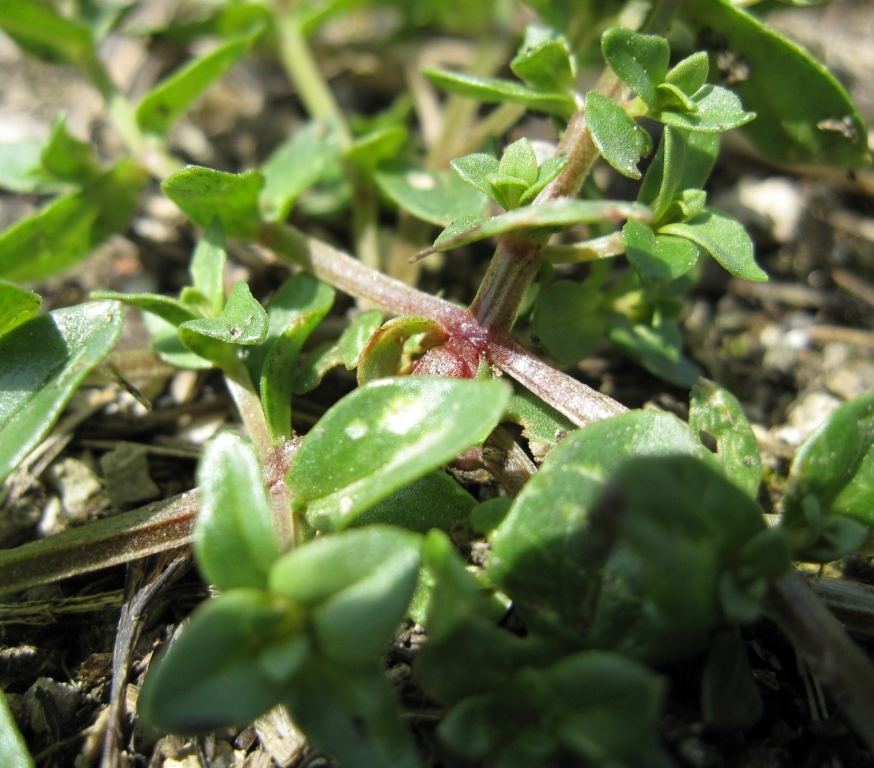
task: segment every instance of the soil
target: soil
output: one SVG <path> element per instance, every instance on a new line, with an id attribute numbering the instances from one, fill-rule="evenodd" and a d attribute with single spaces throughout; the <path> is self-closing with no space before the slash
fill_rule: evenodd
<path id="1" fill-rule="evenodd" d="M 688 298 L 684 317 L 687 351 L 709 376 L 737 395 L 755 429 L 767 472 L 761 500 L 769 511 L 779 499 L 793 452 L 833 408 L 874 388 L 874 174 L 769 166 L 740 140 L 732 138 L 711 181 L 711 201 L 745 222 L 756 239 L 758 261 L 772 277 L 769 283 L 744 283 L 713 269 Z M 314 766 L 328 763 L 304 741 L 281 711 L 274 711 L 250 727 L 193 740 L 147 733 L 135 720 L 137 690 L 154 651 L 208 594 L 185 552 L 176 551 L 35 588 L 0 604 L 0 682 L 39 768 L 131 765 L 157 768 Z M 129 355 L 125 375 L 153 405 L 148 412 L 117 384 L 88 386 L 71 404 L 67 412 L 81 417 L 75 428 L 53 434 L 48 450 L 25 477 L 12 477 L 0 521 L 0 547 L 7 548 L 193 488 L 197 456 L 204 442 L 234 415 L 219 378 L 155 366 L 140 374 Z M 665 671 L 672 684 L 661 736 L 679 765 L 687 768 L 873 766 L 874 760 L 774 626 L 763 620 L 743 632 L 766 711 L 760 722 L 744 732 L 716 732 L 703 724 L 695 681 L 702 659 Z M 174 150 L 189 161 L 235 172 L 257 164 L 303 120 L 299 102 L 276 62 L 265 56 L 248 59 L 205 95 L 173 134 Z M 79 266 L 36 286 L 48 309 L 77 303 L 97 288 L 175 293 L 185 281 L 188 259 L 197 234 L 154 184 L 128 231 L 112 237 Z M 92 140 L 107 158 L 120 151 L 94 91 L 68 70 L 25 59 L 11 41 L 0 36 L 0 141 L 42 136 L 61 109 L 73 134 Z M 434 39 L 420 51 L 370 38 L 355 23 L 331 25 L 317 51 L 345 107 L 370 112 L 387 105 L 416 63 L 416 54 L 470 56 L 466 41 Z M 865 0 L 849 0 L 813 10 L 782 10 L 773 19 L 830 65 L 847 86 L 869 125 L 874 123 L 874 8 Z M 579 365 L 575 375 L 630 407 L 657 407 L 684 415 L 688 394 L 657 379 L 606 348 Z M 874 563 L 861 555 L 830 568 L 816 588 L 865 648 L 874 651 Z M 411 722 L 434 766 L 452 764 L 432 735 L 440 711 L 416 687 L 409 674 L 422 634 L 409 627 L 388 659 Z M 179 60 L 179 53 L 160 41 L 109 37 L 104 50 L 113 72 L 134 97 Z M 469 301 L 487 259 L 486 251 L 425 261 L 420 284 L 459 301 Z M 232 244 L 232 279 L 247 279 L 262 298 L 282 279 L 284 270 L 245 246 Z M 304 432 L 335 397 L 355 385 L 351 377 L 336 373 L 313 396 L 298 403 L 298 429 Z M 178 2 L 141 2 L 129 24 L 154 28 L 178 10 Z M 0 225 L 6 226 L 42 202 L 34 197 L 2 193 L 0 197 Z M 129 311 L 120 350 L 130 352 L 148 347 L 148 335 L 138 315 Z M 328 324 L 339 325 L 353 301 L 342 299 Z M 549 125 L 532 120 L 520 127 L 526 135 L 550 131 Z M 395 238 L 394 222 L 386 213 L 383 237 Z M 344 246 L 340 227 L 320 233 Z M 113 688 L 119 705 L 109 706 Z"/>

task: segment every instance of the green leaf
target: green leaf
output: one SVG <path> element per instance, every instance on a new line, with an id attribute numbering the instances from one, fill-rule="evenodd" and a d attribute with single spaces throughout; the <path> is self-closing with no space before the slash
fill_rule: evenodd
<path id="1" fill-rule="evenodd" d="M 613 316 L 609 318 L 607 335 L 611 343 L 615 344 L 623 353 L 640 364 L 647 370 L 666 381 L 681 387 L 691 387 L 701 375 L 701 370 L 682 353 L 682 335 L 677 321 L 656 315 L 649 324 L 643 323 L 634 323 L 624 316 Z"/>
<path id="2" fill-rule="evenodd" d="M 485 103 L 515 103 L 524 105 L 531 110 L 554 115 L 567 119 L 576 111 L 576 104 L 573 98 L 564 93 L 535 89 L 510 80 L 495 78 L 483 78 L 447 70 L 434 69 L 425 67 L 420 71 L 437 86 L 449 92 L 476 99 Z"/>
<path id="3" fill-rule="evenodd" d="M 369 175 L 380 162 L 396 157 L 407 140 L 409 133 L 405 125 L 391 124 L 380 126 L 362 136 L 356 137 L 351 146 L 343 155 L 344 159 Z"/>
<path id="4" fill-rule="evenodd" d="M 709 71 L 709 59 L 707 53 L 702 50 L 682 60 L 669 70 L 663 83 L 672 85 L 678 88 L 687 95 L 694 95 L 705 85 Z"/>
<path id="5" fill-rule="evenodd" d="M 188 321 L 202 318 L 201 314 L 179 300 L 157 294 L 126 294 L 108 290 L 106 291 L 96 291 L 91 294 L 91 298 L 98 300 L 115 300 L 158 317 L 176 327 Z"/>
<path id="6" fill-rule="evenodd" d="M 568 280 L 561 280 L 550 285 L 539 296 L 532 315 L 532 334 L 537 343 L 553 358 L 562 363 L 575 363 L 589 355 L 603 337 L 605 325 L 601 291 L 595 287 Z"/>
<path id="7" fill-rule="evenodd" d="M 753 281 L 766 281 L 769 277 L 755 262 L 752 241 L 743 226 L 728 215 L 706 206 L 704 212 L 690 221 L 669 224 L 660 228 L 660 234 L 677 236 L 687 238 L 708 252 L 733 276 Z"/>
<path id="8" fill-rule="evenodd" d="M 96 51 L 90 31 L 85 24 L 65 18 L 57 13 L 49 6 L 35 0 L 18 0 L 0 5 L 0 26 L 26 53 L 51 63 L 67 63 L 82 67 L 96 59 Z"/>
<path id="9" fill-rule="evenodd" d="M 537 179 L 522 195 L 519 200 L 519 205 L 526 205 L 533 201 L 540 192 L 544 188 L 560 174 L 568 164 L 567 158 L 558 156 L 547 158 L 538 168 Z"/>
<path id="10" fill-rule="evenodd" d="M 67 267 L 80 260 L 109 235 L 124 228 L 138 206 L 140 190 L 148 180 L 148 173 L 133 160 L 124 160 L 113 168 L 91 181 L 79 191 L 57 198 L 32 215 L 15 223 L 0 235 L 0 276 L 21 281 L 38 279 Z"/>
<path id="11" fill-rule="evenodd" d="M 13 283 L 0 280 L 0 337 L 36 315 L 42 304 L 42 299 L 38 294 L 20 287 Z"/>
<path id="12" fill-rule="evenodd" d="M 142 99 L 136 109 L 136 119 L 142 131 L 163 136 L 202 93 L 212 84 L 217 81 L 238 61 L 253 43 L 257 35 L 251 34 L 227 40 L 209 52 L 187 63 L 154 86 Z"/>
<path id="13" fill-rule="evenodd" d="M 407 342 L 414 337 L 420 337 L 418 348 L 425 350 L 447 341 L 448 335 L 442 325 L 427 318 L 416 316 L 403 316 L 389 320 L 374 332 L 361 352 L 358 367 L 357 377 L 360 384 L 382 378 L 399 375 L 410 361 L 405 359 Z"/>
<path id="14" fill-rule="evenodd" d="M 214 170 L 198 166 L 188 166 L 171 176 L 162 183 L 162 190 L 172 200 L 198 225 L 205 228 L 217 217 L 221 222 L 224 231 L 227 236 L 251 240 L 256 239 L 261 223 L 259 196 L 265 181 L 262 172 L 253 169 L 238 175 Z"/>
<path id="15" fill-rule="evenodd" d="M 224 272 L 226 257 L 224 234 L 219 219 L 213 219 L 196 245 L 189 268 L 193 288 L 205 301 L 206 307 L 211 315 L 218 315 L 225 305 Z"/>
<path id="16" fill-rule="evenodd" d="M 450 166 L 463 181 L 493 199 L 506 209 L 501 192 L 495 188 L 491 181 L 492 177 L 498 174 L 499 161 L 490 155 L 483 153 L 474 153 L 450 161 Z M 464 211 L 464 218 L 473 215 L 469 211 Z"/>
<path id="17" fill-rule="evenodd" d="M 716 633 L 709 649 L 702 677 L 702 710 L 705 722 L 709 725 L 723 730 L 742 731 L 756 724 L 763 714 L 763 702 L 756 685 L 743 640 L 737 630 L 723 629 Z"/>
<path id="18" fill-rule="evenodd" d="M 668 125 L 693 131 L 714 132 L 722 132 L 745 125 L 754 119 L 756 113 L 745 111 L 739 97 L 734 92 L 722 87 L 706 84 L 690 98 L 695 110 L 689 111 L 675 111 L 669 104 L 652 113 L 651 117 Z"/>
<path id="19" fill-rule="evenodd" d="M 418 552 L 422 538 L 408 531 L 388 526 L 369 526 L 318 538 L 283 555 L 274 565 L 271 571 L 269 585 L 271 590 L 304 606 L 315 606 L 378 572 L 383 563 L 395 559 L 406 561 L 410 559 L 410 552 Z"/>
<path id="20" fill-rule="evenodd" d="M 306 639 L 299 634 L 297 612 L 288 601 L 255 589 L 234 589 L 202 604 L 178 637 L 152 664 L 136 704 L 139 716 L 152 728 L 178 733 L 209 731 L 224 726 L 245 724 L 267 711 L 280 701 L 288 687 L 290 679 L 300 666 L 310 663 Z"/>
<path id="21" fill-rule="evenodd" d="M 3 692 L 0 689 L 0 761 L 7 768 L 34 768 L 35 764 L 24 740 L 21 735 Z"/>
<path id="22" fill-rule="evenodd" d="M 845 555 L 860 544 L 865 532 L 864 526 L 874 525 L 874 411 L 874 392 L 843 404 L 837 408 L 800 448 L 790 468 L 788 486 L 783 502 L 784 522 L 790 532 L 797 555 L 809 560 L 824 562 Z"/>
<path id="23" fill-rule="evenodd" d="M 694 132 L 665 125 L 661 143 L 645 176 L 638 195 L 638 201 L 650 205 L 654 212 L 654 220 L 657 226 L 662 225 L 676 194 L 685 190 L 693 190 L 703 187 L 715 162 L 719 147 L 720 139 L 717 133 Z"/>
<path id="24" fill-rule="evenodd" d="M 279 555 L 279 547 L 259 461 L 250 443 L 229 431 L 220 434 L 208 444 L 199 462 L 197 480 L 201 492 L 200 507 L 196 520 L 194 534 L 194 549 L 198 566 L 207 581 L 222 591 L 241 587 L 266 588 L 269 569 Z"/>
<path id="25" fill-rule="evenodd" d="M 63 114 L 54 121 L 47 143 L 41 153 L 41 162 L 43 170 L 58 180 L 80 183 L 84 183 L 99 175 L 100 168 L 93 149 L 90 145 L 75 138 L 67 131 Z"/>
<path id="26" fill-rule="evenodd" d="M 550 28 L 537 25 L 527 25 L 525 32 L 525 37 L 518 53 L 510 63 L 510 68 L 517 77 L 528 85 L 546 91 L 564 92 L 571 93 L 575 85 L 575 63 L 567 40 Z"/>
<path id="27" fill-rule="evenodd" d="M 264 340 L 268 332 L 268 316 L 261 304 L 254 299 L 248 285 L 243 281 L 239 281 L 234 286 L 228 299 L 227 303 L 218 317 L 188 320 L 180 325 L 180 339 L 196 353 L 198 344 L 196 337 L 201 336 L 234 345 L 254 345 Z"/>
<path id="28" fill-rule="evenodd" d="M 613 760 L 639 765 L 645 762 L 644 755 L 650 757 L 658 753 L 656 733 L 667 683 L 649 668 L 621 654 L 604 651 L 589 651 L 568 656 L 545 670 L 546 683 L 554 695 L 550 708 L 557 721 L 556 728 L 559 741 L 573 751 L 594 762 Z"/>
<path id="29" fill-rule="evenodd" d="M 629 457 L 639 455 L 697 454 L 700 450 L 684 423 L 670 414 L 647 411 L 635 411 L 591 424 L 569 435 L 548 456 L 537 475 L 529 480 L 506 517 L 491 538 L 492 550 L 488 566 L 489 577 L 506 591 L 525 618 L 536 626 L 576 640 L 588 622 L 599 586 L 600 570 L 610 551 L 610 543 L 602 530 L 605 522 L 593 517 L 593 507 L 611 471 Z"/>
<path id="30" fill-rule="evenodd" d="M 0 144 L 0 187 L 13 192 L 28 194 L 33 193 L 50 193 L 58 191 L 65 186 L 47 177 L 42 168 L 41 155 L 44 148 L 44 141 L 37 139 L 25 139 L 25 140 Z"/>
<path id="31" fill-rule="evenodd" d="M 348 526 L 359 514 L 397 489 L 437 468 L 470 446 L 482 442 L 500 419 L 511 393 L 502 382 L 444 379 L 428 377 L 403 377 L 375 381 L 360 387 L 331 408 L 305 438 L 287 476 L 287 481 L 297 503 L 305 507 L 308 521 L 318 529 L 336 530 Z"/>
<path id="32" fill-rule="evenodd" d="M 74 392 L 90 370 L 106 357 L 120 336 L 123 318 L 120 305 L 113 302 L 94 302 L 57 310 L 25 322 L 0 338 L 0 360 L 4 361 L 0 373 L 0 482 L 4 479 L 47 434 Z"/>
<path id="33" fill-rule="evenodd" d="M 651 209 L 638 203 L 601 200 L 596 201 L 567 199 L 546 201 L 537 206 L 528 206 L 483 220 L 459 220 L 441 233 L 432 247 L 421 252 L 420 257 L 435 252 L 448 250 L 491 237 L 516 232 L 566 227 L 582 223 L 593 223 L 607 221 L 617 221 L 631 218 L 648 222 L 651 218 Z"/>
<path id="34" fill-rule="evenodd" d="M 642 175 L 636 166 L 641 157 L 652 152 L 652 140 L 648 133 L 633 120 L 624 109 L 611 99 L 591 91 L 586 97 L 586 121 L 595 143 L 605 160 L 620 173 L 630 178 L 639 179 Z"/>
<path id="35" fill-rule="evenodd" d="M 522 437 L 528 441 L 529 449 L 536 460 L 542 461 L 551 449 L 558 445 L 561 439 L 574 430 L 575 426 L 564 416 L 524 388 L 520 388 L 511 398 L 504 418 L 522 427 Z"/>
<path id="36" fill-rule="evenodd" d="M 695 0 L 684 3 L 682 13 L 702 32 L 707 31 L 709 39 L 720 39 L 720 45 L 713 53 L 725 53 L 739 66 L 733 86 L 747 108 L 755 111 L 759 118 L 744 128 L 744 132 L 771 158 L 780 162 L 827 164 L 847 168 L 862 168 L 870 162 L 866 126 L 844 89 L 828 71 L 809 54 L 771 28 L 726 0 Z"/>
<path id="37" fill-rule="evenodd" d="M 611 27 L 604 32 L 601 39 L 602 52 L 608 65 L 646 104 L 651 109 L 655 108 L 657 96 L 656 86 L 664 80 L 668 70 L 670 51 L 667 41 L 661 37 L 653 35 L 643 35 L 621 27 Z"/>
<path id="38" fill-rule="evenodd" d="M 302 668 L 282 700 L 294 720 L 317 748 L 330 755 L 345 768 L 422 768 L 417 749 L 403 720 L 393 687 L 382 669 L 373 662 L 369 667 L 350 670 L 315 656 Z"/>
<path id="39" fill-rule="evenodd" d="M 442 226 L 463 215 L 480 214 L 485 211 L 488 201 L 486 196 L 462 181 L 457 173 L 427 170 L 403 161 L 392 161 L 380 165 L 376 170 L 374 178 L 381 191 L 397 205 L 419 219 Z"/>
<path id="40" fill-rule="evenodd" d="M 636 221 L 627 221 L 622 231 L 626 255 L 629 261 L 641 275 L 654 280 L 672 280 L 688 272 L 698 262 L 699 252 L 696 244 L 685 238 L 659 234 L 657 235 L 649 225 Z"/>
<path id="41" fill-rule="evenodd" d="M 702 379 L 692 388 L 690 396 L 689 425 L 692 432 L 700 441 L 702 433 L 716 440 L 716 456 L 726 476 L 752 498 L 756 499 L 762 479 L 762 465 L 755 436 L 737 399 L 728 391 L 712 382 Z"/>
<path id="42" fill-rule="evenodd" d="M 743 491 L 732 484 L 713 463 L 682 449 L 628 460 L 615 470 L 601 503 L 614 521 L 616 544 L 603 569 L 601 588 L 588 642 L 600 647 L 608 647 L 657 664 L 668 663 L 705 648 L 713 628 L 726 621 L 736 621 L 737 594 L 750 607 L 746 618 L 755 619 L 763 590 L 763 577 L 774 570 L 774 564 L 739 561 L 738 554 L 746 544 L 767 531 L 759 506 Z M 778 553 L 780 571 L 789 566 L 785 551 Z M 727 604 L 721 599 L 729 584 L 733 599 Z"/>
<path id="43" fill-rule="evenodd" d="M 336 342 L 327 342 L 311 351 L 301 362 L 294 380 L 294 394 L 301 394 L 313 389 L 320 383 L 322 378 L 331 368 L 342 365 L 350 370 L 356 367 L 361 353 L 372 335 L 382 323 L 382 313 L 378 310 L 369 310 L 356 315 Z"/>
<path id="44" fill-rule="evenodd" d="M 179 335 L 178 327 L 155 315 L 146 312 L 142 319 L 151 337 L 152 347 L 161 359 L 169 364 L 179 368 L 197 370 L 206 370 L 214 367 L 214 363 L 210 360 L 196 354 L 183 345 Z"/>
<path id="45" fill-rule="evenodd" d="M 294 375 L 301 349 L 312 332 L 330 310 L 334 300 L 334 291 L 330 286 L 303 272 L 287 283 L 293 287 L 282 299 L 291 298 L 290 307 L 297 316 L 292 318 L 287 310 L 269 313 L 271 325 L 276 317 L 286 320 L 287 325 L 277 339 L 273 342 L 261 371 L 260 390 L 262 405 L 272 439 L 276 445 L 281 445 L 293 437 L 291 408 L 294 383 Z M 271 343 L 269 333 L 265 346 Z"/>
<path id="46" fill-rule="evenodd" d="M 509 176 L 522 181 L 526 188 L 533 184 L 537 181 L 537 157 L 529 140 L 524 137 L 507 146 L 499 162 L 497 172 L 497 176 Z"/>
<path id="47" fill-rule="evenodd" d="M 435 528 L 448 532 L 462 521 L 467 519 L 477 501 L 457 482 L 441 469 L 425 475 L 399 489 L 367 510 L 353 524 L 353 528 L 377 524 L 388 524 L 423 534 Z"/>
<path id="48" fill-rule="evenodd" d="M 260 203 L 266 219 L 273 221 L 285 221 L 300 194 L 330 173 L 334 173 L 338 168 L 340 157 L 340 144 L 337 131 L 331 124 L 323 121 L 312 121 L 294 134 L 273 151 L 262 167 L 265 181 L 260 197 Z"/>

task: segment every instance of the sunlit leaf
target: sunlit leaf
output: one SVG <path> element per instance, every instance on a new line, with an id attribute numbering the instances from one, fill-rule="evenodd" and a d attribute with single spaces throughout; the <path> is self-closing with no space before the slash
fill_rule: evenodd
<path id="1" fill-rule="evenodd" d="M 42 304 L 42 299 L 38 294 L 20 287 L 13 283 L 0 280 L 0 337 L 37 314 Z"/>
<path id="2" fill-rule="evenodd" d="M 196 166 L 188 166 L 162 182 L 162 190 L 172 200 L 198 225 L 205 228 L 216 218 L 220 220 L 226 236 L 248 239 L 255 239 L 261 224 L 259 196 L 264 185 L 264 177 L 261 172 L 253 169 L 238 175 Z"/>
<path id="3" fill-rule="evenodd" d="M 198 567 L 209 583 L 222 590 L 244 587 L 265 588 L 270 567 L 280 554 L 271 510 L 263 483 L 261 468 L 253 447 L 237 435 L 225 431 L 211 441 L 206 448 L 198 466 L 198 485 L 201 491 L 200 508 L 196 521 L 194 547 Z"/>
<path id="4" fill-rule="evenodd" d="M 213 83 L 220 79 L 244 54 L 256 38 L 252 34 L 227 40 L 209 52 L 187 63 L 154 86 L 142 99 L 136 108 L 136 119 L 141 129 L 146 133 L 165 134 L 198 97 Z"/>
<path id="5" fill-rule="evenodd" d="M 648 133 L 642 128 L 613 100 L 594 92 L 589 92 L 586 97 L 586 120 L 594 141 L 605 160 L 618 171 L 629 178 L 640 179 L 642 174 L 636 167 L 641 157 L 652 151 L 652 141 Z"/>
<path id="6" fill-rule="evenodd" d="M 576 105 L 573 98 L 563 93 L 543 91 L 509 80 L 494 78 L 482 78 L 446 70 L 422 68 L 421 72 L 436 85 L 449 92 L 476 99 L 486 103 L 516 103 L 521 104 L 533 110 L 568 118 L 576 111 Z"/>
<path id="7" fill-rule="evenodd" d="M 462 220 L 452 225 L 439 236 L 432 247 L 423 251 L 418 255 L 423 256 L 434 252 L 448 250 L 490 237 L 508 233 L 553 228 L 561 228 L 577 224 L 632 219 L 647 221 L 651 220 L 651 210 L 642 204 L 617 201 L 593 201 L 569 199 L 560 199 L 546 202 L 540 205 L 523 207 L 497 216 L 485 219 Z"/>
<path id="8" fill-rule="evenodd" d="M 645 277 L 656 280 L 672 280 L 688 272 L 698 262 L 699 250 L 696 244 L 685 238 L 668 235 L 657 234 L 646 224 L 636 221 L 628 221 L 623 228 L 623 237 L 625 244 L 625 253 L 630 263 Z"/>
<path id="9" fill-rule="evenodd" d="M 687 238 L 711 254 L 728 272 L 734 276 L 753 281 L 766 281 L 769 277 L 755 262 L 753 245 L 749 235 L 740 223 L 726 214 L 706 206 L 704 212 L 690 221 L 673 223 L 661 227 L 659 231 L 664 235 L 672 235 Z"/>
<path id="10" fill-rule="evenodd" d="M 35 764 L 27 747 L 26 743 L 21 735 L 3 692 L 0 689 L 0 762 L 7 768 L 34 768 Z"/>
<path id="11" fill-rule="evenodd" d="M 437 468 L 470 446 L 482 442 L 500 419 L 510 395 L 509 388 L 499 381 L 472 381 L 426 377 L 402 377 L 371 382 L 348 395 L 331 408 L 305 438 L 287 476 L 296 503 L 305 509 L 309 523 L 320 529 L 338 529 L 349 525 L 359 514 L 397 489 Z"/>
<path id="12" fill-rule="evenodd" d="M 123 160 L 113 168 L 90 182 L 79 191 L 57 198 L 40 209 L 34 214 L 15 223 L 0 235 L 0 275 L 15 280 L 34 280 L 60 270 L 73 264 L 86 256 L 109 235 L 122 229 L 137 209 L 140 191 L 148 179 L 146 171 L 134 160 Z"/>
<path id="13" fill-rule="evenodd" d="M 650 108 L 654 108 L 657 95 L 656 86 L 663 81 L 668 70 L 670 52 L 668 44 L 664 38 L 654 35 L 643 35 L 621 27 L 612 27 L 602 34 L 601 45 L 603 54 L 608 65 Z"/>
<path id="14" fill-rule="evenodd" d="M 113 302 L 95 302 L 57 310 L 25 322 L 0 338 L 0 419 L 0 481 L 6 477 L 17 465 L 48 433 L 72 395 L 89 371 L 106 357 L 120 336 L 123 317 L 121 306 Z"/>

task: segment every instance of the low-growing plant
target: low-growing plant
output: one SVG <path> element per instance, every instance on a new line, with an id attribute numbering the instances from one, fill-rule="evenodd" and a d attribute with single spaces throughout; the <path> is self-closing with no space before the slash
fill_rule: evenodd
<path id="1" fill-rule="evenodd" d="M 767 612 L 787 631 L 869 746 L 874 745 L 872 667 L 798 583 L 791 561 L 827 562 L 859 550 L 874 519 L 874 395 L 843 404 L 803 446 L 791 466 L 779 525 L 768 527 L 758 500 L 763 471 L 754 435 L 737 400 L 683 354 L 678 314 L 709 260 L 743 280 L 766 280 L 743 226 L 708 202 L 705 187 L 724 131 L 740 129 L 772 160 L 860 167 L 868 162 L 865 126 L 840 85 L 810 56 L 729 0 L 656 0 L 642 14 L 640 4 L 530 2 L 540 21 L 527 27 L 505 77 L 432 68 L 423 74 L 447 94 L 459 123 L 447 127 L 440 150 L 452 169 L 421 152 L 402 106 L 358 122 L 343 111 L 320 74 L 307 41 L 323 23 L 360 2 L 211 3 L 194 19 L 149 32 L 181 46 L 211 36 L 218 44 L 164 77 L 134 105 L 114 84 L 98 53 L 99 40 L 123 21 L 126 5 L 81 2 L 77 17 L 35 0 L 0 6 L 0 27 L 29 54 L 78 69 L 98 89 L 127 154 L 104 159 L 57 120 L 47 141 L 3 150 L 0 183 L 50 198 L 0 236 L 0 475 L 7 479 L 48 434 L 76 389 L 107 358 L 121 334 L 124 304 L 145 312 L 155 353 L 171 366 L 219 370 L 238 409 L 243 431 L 224 430 L 202 451 L 196 492 L 0 554 L 4 593 L 192 542 L 201 576 L 216 589 L 149 670 L 138 701 L 139 716 L 156 729 L 188 733 L 245 724 L 281 703 L 310 742 L 349 768 L 424 764 L 382 659 L 403 621 L 420 622 L 428 638 L 414 665 L 415 680 L 443 711 L 437 733 L 448 754 L 481 765 L 669 765 L 657 728 L 667 687 L 660 668 L 694 654 L 705 654 L 700 700 L 706 723 L 728 728 L 749 727 L 763 709 L 737 629 Z M 203 91 L 253 48 L 279 55 L 311 119 L 256 168 L 234 173 L 184 164 L 173 155 L 172 127 Z M 38 315 L 42 299 L 23 286 L 74 264 L 131 219 L 151 178 L 203 233 L 190 260 L 190 282 L 177 297 L 98 291 L 91 302 Z M 469 307 L 457 306 L 397 278 L 412 273 L 406 258 L 383 264 L 375 234 L 380 209 L 395 211 L 409 231 L 444 228 L 413 260 L 497 237 L 497 250 Z M 691 390 L 688 424 L 665 412 L 628 409 L 563 372 L 606 340 L 653 374 Z M 262 304 L 242 280 L 225 291 L 226 237 L 256 245 L 291 264 L 293 274 Z M 293 431 L 294 402 L 338 366 L 357 370 L 358 388 L 336 400 L 303 437 Z M 401 24 L 431 23 L 488 30 L 496 12 L 488 2 L 450 11 L 438 3 L 392 4 Z M 551 116 L 560 139 L 550 155 L 526 137 L 507 144 L 505 135 L 527 112 Z M 350 216 L 354 258 L 304 230 L 327 213 Z M 310 342 L 335 302 L 335 288 L 359 300 L 363 308 L 329 341 Z M 638 184 L 635 200 L 605 200 L 590 171 L 599 160 Z M 465 463 L 489 471 L 498 492 L 478 498 L 444 468 Z M 0 725 L 0 755 L 16 766 L 31 760 L 5 713 Z M 591 90 L 581 91 L 578 70 L 601 56 L 607 67 Z M 471 538 L 484 543 L 488 554 L 474 566 L 462 553 Z M 725 51 L 743 65 L 743 76 L 719 70 Z M 526 332 L 553 366 L 517 341 Z M 480 118 L 469 102 L 498 105 Z M 509 609 L 522 632 L 501 626 Z"/>

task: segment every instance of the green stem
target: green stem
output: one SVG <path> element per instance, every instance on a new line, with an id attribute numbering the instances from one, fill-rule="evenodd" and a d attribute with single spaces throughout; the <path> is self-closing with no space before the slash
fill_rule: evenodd
<path id="1" fill-rule="evenodd" d="M 352 145 L 352 136 L 343 112 L 336 100 L 319 67 L 302 31 L 299 20 L 294 13 L 277 7 L 275 15 L 279 41 L 280 58 L 289 76 L 296 87 L 300 98 L 307 112 L 313 117 L 331 122 L 337 130 L 341 149 L 346 150 Z"/>

